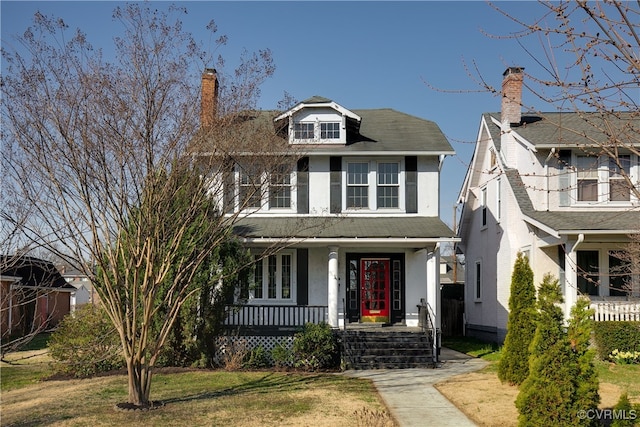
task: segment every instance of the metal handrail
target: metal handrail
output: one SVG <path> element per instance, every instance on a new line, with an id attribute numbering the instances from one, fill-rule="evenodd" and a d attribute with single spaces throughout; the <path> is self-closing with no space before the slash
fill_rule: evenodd
<path id="1" fill-rule="evenodd" d="M 424 308 L 425 312 L 425 322 L 422 323 L 422 329 L 426 334 L 431 343 L 432 349 L 432 356 L 434 364 L 439 364 L 438 355 L 438 336 L 439 332 L 435 325 L 434 321 L 436 316 L 434 311 L 428 302 L 424 298 L 419 302 L 421 302 L 420 306 Z M 431 331 L 431 334 L 428 332 Z"/>

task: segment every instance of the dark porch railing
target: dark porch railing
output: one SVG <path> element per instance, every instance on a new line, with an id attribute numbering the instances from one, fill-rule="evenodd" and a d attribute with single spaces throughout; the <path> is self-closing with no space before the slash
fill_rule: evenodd
<path id="1" fill-rule="evenodd" d="M 251 328 L 262 327 L 301 327 L 308 323 L 314 323 L 316 324 L 327 321 L 327 306 L 314 306 L 270 305 L 231 305 L 226 307 L 227 313 L 226 319 L 224 325 L 231 328 L 236 327 L 247 327 Z"/>

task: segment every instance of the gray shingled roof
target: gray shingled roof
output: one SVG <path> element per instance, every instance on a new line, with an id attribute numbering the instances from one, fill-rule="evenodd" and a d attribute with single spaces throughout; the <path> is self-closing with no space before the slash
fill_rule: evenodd
<path id="1" fill-rule="evenodd" d="M 355 109 L 351 111 L 361 117 L 359 133 L 349 132 L 347 136 L 347 146 L 332 144 L 310 144 L 303 146 L 311 154 L 315 153 L 338 152 L 350 153 L 365 152 L 400 152 L 407 153 L 455 154 L 455 152 L 437 124 L 432 121 L 427 120 L 391 109 Z"/>
<path id="2" fill-rule="evenodd" d="M 329 99 L 321 96 L 315 95 L 301 102 L 303 104 L 323 103 L 329 103 L 333 101 Z"/>
<path id="3" fill-rule="evenodd" d="M 351 111 L 361 117 L 361 122 L 350 121 L 347 132 L 347 144 L 302 144 L 298 145 L 309 155 L 330 153 L 336 155 L 353 153 L 382 152 L 390 154 L 399 153 L 403 155 L 419 155 L 423 154 L 434 155 L 452 155 L 456 153 L 437 124 L 432 121 L 427 120 L 391 109 L 361 109 Z M 252 135 L 251 130 L 260 128 L 266 124 L 276 133 L 276 127 L 273 121 L 280 113 L 276 111 L 264 110 L 262 111 L 252 111 L 238 117 L 236 131 Z M 302 102 L 306 104 L 333 102 L 330 100 L 319 96 L 314 96 Z M 195 145 L 199 151 L 206 151 L 207 142 L 200 141 Z M 284 122 L 281 120 L 277 125 L 281 129 Z"/>
<path id="4" fill-rule="evenodd" d="M 593 146 L 607 142 L 607 131 L 617 140 L 636 145 L 640 145 L 640 113 L 634 112 L 623 112 L 609 113 L 605 119 L 598 113 L 545 112 L 537 114 L 523 114 L 521 126 L 512 126 L 512 129 L 536 147 L 541 148 L 549 148 L 583 146 Z M 500 113 L 485 113 L 484 115 L 497 148 L 500 149 L 500 129 L 490 121 L 489 116 L 500 120 Z"/>
<path id="5" fill-rule="evenodd" d="M 342 218 L 330 217 L 302 217 L 296 218 L 274 217 L 269 218 L 254 216 L 240 220 L 234 227 L 234 232 L 241 237 L 250 238 L 271 238 L 275 239 L 296 238 L 354 238 L 368 238 L 379 239 L 390 238 L 423 239 L 447 239 L 455 237 L 455 233 L 437 217 L 346 217 Z"/>
<path id="6" fill-rule="evenodd" d="M 561 234 L 572 232 L 596 233 L 610 231 L 614 234 L 625 234 L 637 230 L 640 226 L 640 210 L 637 208 L 624 211 L 598 210 L 589 209 L 588 211 L 536 211 L 528 195 L 524 184 L 517 170 L 508 168 L 505 173 L 522 213 L 533 220 L 543 224 Z"/>

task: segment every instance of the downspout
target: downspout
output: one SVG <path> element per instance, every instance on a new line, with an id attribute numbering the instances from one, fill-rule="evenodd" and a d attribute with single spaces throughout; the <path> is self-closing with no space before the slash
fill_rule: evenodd
<path id="1" fill-rule="evenodd" d="M 552 148 L 549 154 L 545 160 L 544 165 L 546 181 L 546 211 L 549 211 L 550 197 L 550 179 L 548 171 L 548 163 L 553 156 L 555 155 L 556 151 L 555 147 L 553 148 Z"/>

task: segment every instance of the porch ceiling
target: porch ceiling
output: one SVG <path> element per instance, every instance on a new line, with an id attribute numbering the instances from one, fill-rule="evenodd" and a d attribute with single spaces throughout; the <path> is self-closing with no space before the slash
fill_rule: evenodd
<path id="1" fill-rule="evenodd" d="M 234 232 L 245 240 L 253 242 L 276 240 L 294 241 L 299 240 L 304 243 L 352 245 L 374 244 L 388 246 L 421 247 L 439 242 L 456 241 L 455 233 L 437 217 L 281 217 L 270 218 L 253 216 L 238 221 L 234 227 Z"/>

